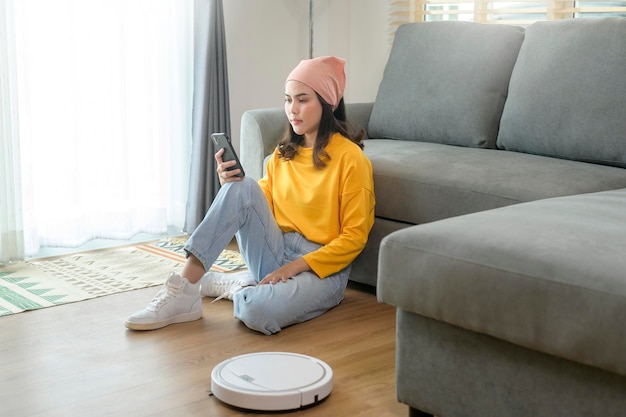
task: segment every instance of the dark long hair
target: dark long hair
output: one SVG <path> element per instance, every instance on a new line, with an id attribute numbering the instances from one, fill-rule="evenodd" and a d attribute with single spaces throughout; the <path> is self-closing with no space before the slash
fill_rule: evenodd
<path id="1" fill-rule="evenodd" d="M 346 115 L 343 97 L 334 111 L 331 105 L 326 102 L 320 95 L 316 93 L 318 99 L 322 106 L 322 114 L 313 151 L 313 164 L 317 169 L 321 169 L 325 167 L 330 158 L 325 149 L 331 137 L 335 133 L 339 133 L 358 145 L 362 149 L 364 145 L 362 141 L 365 135 L 365 130 L 356 131 L 348 121 Z M 290 123 L 288 123 L 284 137 L 280 141 L 278 145 L 278 149 L 281 159 L 286 160 L 291 160 L 296 156 L 298 147 L 304 143 L 304 136 L 295 133 Z"/>

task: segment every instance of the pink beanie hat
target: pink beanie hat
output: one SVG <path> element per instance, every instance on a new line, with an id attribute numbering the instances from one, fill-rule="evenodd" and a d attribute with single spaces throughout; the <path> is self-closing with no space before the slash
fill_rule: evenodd
<path id="1" fill-rule="evenodd" d="M 303 60 L 297 66 L 288 76 L 286 81 L 295 80 L 307 85 L 315 91 L 328 103 L 335 109 L 343 96 L 346 80 L 344 69 L 345 64 L 345 60 L 341 58 L 330 56 L 324 56 L 318 58 Z"/>

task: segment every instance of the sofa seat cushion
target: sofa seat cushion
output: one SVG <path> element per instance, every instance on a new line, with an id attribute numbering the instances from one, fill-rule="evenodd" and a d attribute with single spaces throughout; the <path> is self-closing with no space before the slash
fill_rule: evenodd
<path id="1" fill-rule="evenodd" d="M 442 143 L 472 147 L 495 148 L 499 122 L 507 94 L 510 78 L 524 35 L 524 29 L 515 26 L 466 22 L 429 22 L 402 25 L 395 34 L 394 43 L 378 91 L 369 122 L 368 131 L 374 137 Z"/>
<path id="2" fill-rule="evenodd" d="M 406 223 L 417 224 L 543 198 L 622 188 L 626 187 L 626 170 L 618 168 L 498 150 L 468 148 L 430 143 L 376 139 L 367 139 L 364 151 L 373 164 L 377 216 Z"/>
<path id="3" fill-rule="evenodd" d="M 626 189 L 541 200 L 410 227 L 391 234 L 382 240 L 378 276 L 378 299 L 405 310 L 473 331 L 493 336 L 528 348 L 620 374 L 626 375 L 626 236 Z"/>
<path id="4" fill-rule="evenodd" d="M 498 139 L 498 146 L 504 149 L 616 166 L 626 167 L 626 18 L 604 18 L 600 19 L 578 19 L 549 22 L 539 22 L 528 27 L 523 45 L 511 77 L 509 92 L 502 117 Z"/>

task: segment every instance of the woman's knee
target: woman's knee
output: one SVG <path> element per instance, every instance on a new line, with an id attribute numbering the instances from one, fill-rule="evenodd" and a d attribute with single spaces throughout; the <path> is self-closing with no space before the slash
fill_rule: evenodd
<path id="1" fill-rule="evenodd" d="M 281 313 L 275 310 L 277 304 L 261 300 L 267 297 L 257 297 L 259 290 L 273 290 L 272 286 L 268 285 L 264 286 L 265 288 L 253 287 L 245 288 L 234 295 L 233 299 L 234 311 L 234 317 L 241 321 L 249 328 L 265 334 L 270 335 L 281 331 L 281 327 L 277 320 L 277 314 Z"/>
<path id="2" fill-rule="evenodd" d="M 261 196 L 265 197 L 264 196 L 260 187 L 256 181 L 248 177 L 244 177 L 241 181 L 228 183 L 224 184 L 220 190 L 227 195 L 234 195 L 243 196 L 247 198 L 257 198 Z"/>
<path id="3" fill-rule="evenodd" d="M 304 322 L 319 316 L 337 305 L 342 301 L 345 284 L 343 277 L 335 276 L 322 281 L 311 273 L 304 273 L 293 278 L 286 283 L 270 284 L 246 288 L 234 295 L 234 316 L 252 329 L 267 334 L 277 333 L 283 328 L 293 324 Z"/>

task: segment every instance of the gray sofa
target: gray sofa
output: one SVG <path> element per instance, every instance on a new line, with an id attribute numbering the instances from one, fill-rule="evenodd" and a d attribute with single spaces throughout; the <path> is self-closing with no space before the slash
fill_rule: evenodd
<path id="1" fill-rule="evenodd" d="M 626 416 L 626 17 L 536 23 L 526 28 L 456 22 L 419 23 L 400 26 L 374 103 L 348 105 L 349 118 L 368 132 L 365 150 L 373 165 L 377 203 L 375 224 L 365 251 L 354 263 L 351 280 L 376 286 L 379 301 L 397 306 L 397 395 L 414 416 L 430 413 L 443 417 L 478 416 Z M 272 151 L 287 122 L 281 108 L 248 111 L 242 119 L 241 158 L 248 175 L 261 176 L 264 157 Z"/>

